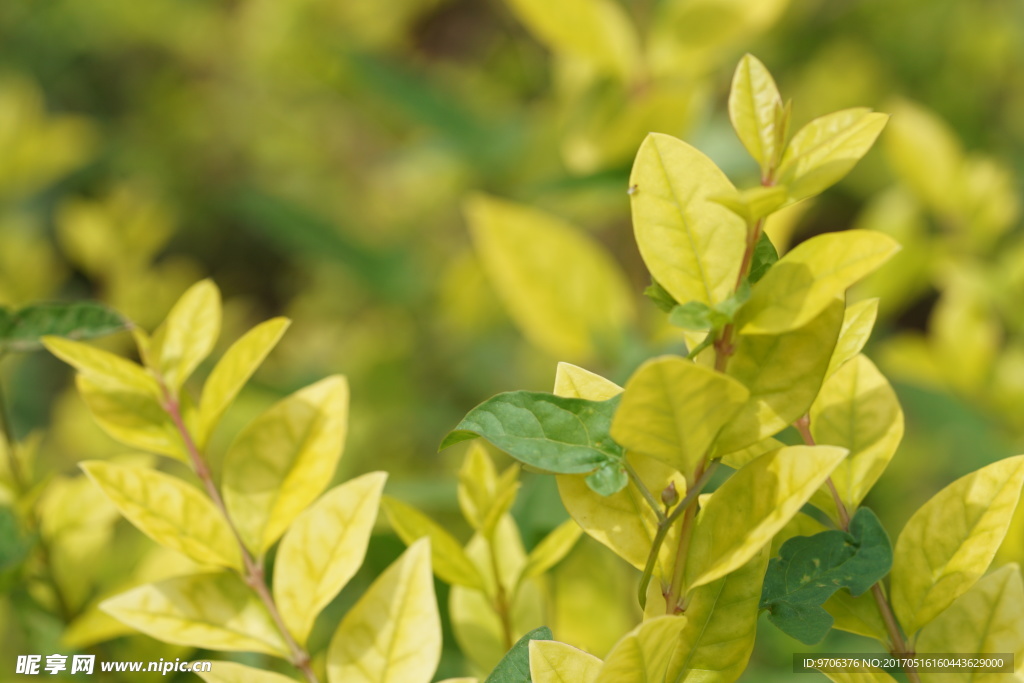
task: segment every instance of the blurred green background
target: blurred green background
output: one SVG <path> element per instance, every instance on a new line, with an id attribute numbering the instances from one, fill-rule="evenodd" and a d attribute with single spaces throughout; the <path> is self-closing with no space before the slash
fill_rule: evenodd
<path id="1" fill-rule="evenodd" d="M 683 346 L 640 293 L 649 280 L 632 240 L 626 184 L 633 154 L 648 130 L 677 134 L 709 154 L 739 184 L 756 182 L 756 169 L 730 130 L 724 105 L 733 68 L 744 51 L 763 60 L 794 105 L 795 125 L 842 107 L 867 106 L 895 114 L 878 146 L 847 179 L 822 197 L 799 205 L 767 228 L 781 250 L 812 234 L 856 226 L 888 231 L 905 246 L 900 256 L 850 295 L 882 297 L 880 320 L 867 351 L 896 385 L 907 416 L 907 438 L 869 500 L 894 535 L 913 510 L 954 477 L 1024 449 L 1024 239 L 1019 213 L 1024 163 L 1024 5 L 1014 0 L 635 0 L 552 0 L 548 3 L 589 28 L 576 43 L 520 0 L 98 0 L 0 3 L 0 304 L 15 307 L 35 301 L 99 298 L 151 329 L 185 288 L 200 277 L 214 277 L 227 299 L 222 348 L 257 321 L 284 313 L 295 323 L 223 429 L 223 441 L 274 398 L 334 371 L 349 375 L 353 396 L 350 433 L 339 480 L 378 468 L 392 472 L 388 491 L 469 534 L 456 515 L 455 476 L 462 452 L 435 453 L 438 442 L 468 409 L 499 390 L 550 390 L 556 361 L 569 360 L 621 382 L 644 357 Z M 546 210 L 569 221 L 615 256 L 634 289 L 637 317 L 610 345 L 573 356 L 528 342 L 474 251 L 461 206 L 468 195 L 480 191 Z M 91 424 L 56 360 L 34 355 L 4 359 L 3 384 L 17 435 L 38 434 L 41 465 L 93 514 L 66 521 L 69 553 L 90 568 L 72 577 L 74 646 L 167 658 L 181 654 L 140 636 L 100 643 L 118 630 L 91 609 L 97 597 L 147 572 L 149 546 L 75 476 L 77 460 L 121 452 Z M 616 625 L 629 625 L 634 576 L 601 551 L 583 543 L 557 575 L 554 613 L 552 623 L 602 656 Z M 30 612 L 11 589 L 2 612 L 5 653 L 70 650 L 62 619 Z M 528 475 L 515 510 L 527 547 L 566 517 L 550 481 Z M 746 681 L 788 680 L 791 652 L 806 649 L 765 625 Z M 382 524 L 364 571 L 330 610 L 335 620 L 402 547 Z M 999 561 L 1024 560 L 1024 524 L 1017 523 Z M 448 632 L 440 678 L 467 670 Z M 593 625 L 594 595 L 608 604 L 608 634 Z M 860 641 L 836 638 L 822 647 L 843 647 Z M 127 351 L 126 337 L 105 343 Z"/>

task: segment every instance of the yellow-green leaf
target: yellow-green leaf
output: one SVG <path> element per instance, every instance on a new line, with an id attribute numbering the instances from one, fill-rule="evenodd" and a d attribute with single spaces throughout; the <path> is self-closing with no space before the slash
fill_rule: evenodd
<path id="1" fill-rule="evenodd" d="M 47 335 L 41 339 L 44 346 L 53 354 L 76 369 L 80 374 L 91 382 L 102 387 L 148 395 L 158 400 L 162 397 L 159 385 L 153 377 L 137 364 L 114 354 L 84 343 Z"/>
<path id="2" fill-rule="evenodd" d="M 161 405 L 160 401 L 151 393 L 123 385 L 116 385 L 96 382 L 84 375 L 78 375 L 76 379 L 76 386 L 81 397 L 99 426 L 113 438 L 128 446 L 158 453 L 189 462 L 183 442 L 173 422 Z"/>
<path id="3" fill-rule="evenodd" d="M 734 129 L 748 151 L 759 164 L 765 177 L 780 156 L 776 126 L 776 111 L 782 107 L 782 101 L 773 78 L 763 63 L 752 55 L 746 54 L 740 61 L 734 73 L 728 104 L 730 119 Z"/>
<path id="4" fill-rule="evenodd" d="M 764 454 L 782 447 L 786 444 L 772 437 L 768 437 L 745 448 L 728 453 L 721 457 L 722 463 L 734 469 L 738 469 Z"/>
<path id="5" fill-rule="evenodd" d="M 213 660 L 211 664 L 211 670 L 207 672 L 196 672 L 196 674 L 207 683 L 295 683 L 295 679 L 271 671 L 267 671 L 234 662 Z"/>
<path id="6" fill-rule="evenodd" d="M 335 487 L 295 519 L 284 536 L 278 549 L 273 579 L 273 594 L 286 626 L 299 644 L 305 644 L 318 614 L 350 580 L 362 564 L 376 517 L 381 494 L 387 475 L 382 472 L 373 472 Z"/>
<path id="7" fill-rule="evenodd" d="M 1007 531 L 1024 484 L 1024 454 L 996 462 L 959 479 L 931 498 L 908 520 L 895 545 L 893 566 L 891 574 L 893 608 L 905 632 L 910 635 L 934 619 L 958 597 L 966 592 L 988 568 Z"/>
<path id="8" fill-rule="evenodd" d="M 381 500 L 381 505 L 392 527 L 402 540 L 410 546 L 419 539 L 427 536 L 430 540 L 433 570 L 441 580 L 453 585 L 460 585 L 479 589 L 483 588 L 482 579 L 460 544 L 448 531 L 424 514 L 412 507 L 388 495 Z"/>
<path id="9" fill-rule="evenodd" d="M 572 549 L 582 533 L 581 527 L 572 520 L 567 520 L 552 531 L 529 553 L 520 581 L 542 575 L 563 559 Z"/>
<path id="10" fill-rule="evenodd" d="M 478 442 L 474 442 L 469 449 L 459 473 L 458 498 L 463 515 L 473 528 L 487 536 L 491 536 L 498 521 L 509 509 L 513 504 L 520 485 L 518 479 L 519 465 L 512 465 L 498 477 L 493 463 L 485 448 Z"/>
<path id="11" fill-rule="evenodd" d="M 188 289 L 174 305 L 167 317 L 154 333 L 148 345 L 147 356 L 155 365 L 153 369 L 163 381 L 171 395 L 176 397 L 185 381 L 212 350 L 220 331 L 221 319 L 221 305 L 220 292 L 212 281 L 208 279 L 197 283 Z"/>
<path id="12" fill-rule="evenodd" d="M 899 250 L 899 244 L 883 233 L 859 230 L 849 230 L 844 232 L 822 234 L 803 242 L 780 259 L 753 288 L 750 299 L 741 310 L 737 324 L 741 331 L 748 334 L 777 334 L 801 327 L 817 316 L 851 285 L 880 266 Z"/>
<path id="13" fill-rule="evenodd" d="M 258 417 L 239 434 L 224 458 L 223 495 L 232 519 L 248 549 L 261 556 L 280 536 L 296 516 L 324 490 L 329 483 L 342 452 L 347 426 L 348 386 L 344 376 L 330 376 L 283 399 Z"/>
<path id="14" fill-rule="evenodd" d="M 704 459 L 720 429 L 742 407 L 749 397 L 749 391 L 739 382 L 717 371 L 697 365 L 682 357 L 664 356 L 645 362 L 628 381 L 612 423 L 611 436 L 625 448 L 657 459 L 686 474 L 691 474 Z"/>
<path id="15" fill-rule="evenodd" d="M 146 584 L 103 602 L 100 607 L 113 617 L 158 640 L 205 649 L 258 652 L 283 657 L 288 657 L 288 650 L 268 613 L 249 588 L 235 574 L 219 573 L 176 577 L 153 584 Z"/>
<path id="16" fill-rule="evenodd" d="M 484 268 L 513 320 L 532 343 L 554 355 L 585 359 L 595 355 L 601 346 L 618 344 L 623 328 L 634 316 L 632 293 L 622 269 L 601 246 L 583 232 L 553 216 L 535 209 L 479 194 L 466 203 L 466 213 L 476 249 Z"/>
<path id="17" fill-rule="evenodd" d="M 236 397 L 241 389 L 277 343 L 290 324 L 288 319 L 279 317 L 263 322 L 250 330 L 233 344 L 224 354 L 211 372 L 203 388 L 199 406 L 198 427 L 196 437 L 197 442 L 202 449 L 225 411 Z"/>
<path id="18" fill-rule="evenodd" d="M 602 661 L 598 658 L 570 645 L 556 641 L 530 640 L 529 647 L 530 677 L 533 683 L 594 683 L 602 666 Z"/>
<path id="19" fill-rule="evenodd" d="M 705 682 L 730 683 L 738 678 L 744 671 L 753 649 L 756 632 L 762 584 L 769 557 L 767 545 L 745 564 L 735 571 L 715 581 L 696 588 L 687 596 L 686 623 L 677 646 L 677 653 L 669 668 L 669 680 L 685 683 L 701 683 Z"/>
<path id="20" fill-rule="evenodd" d="M 709 583 L 734 571 L 747 562 L 793 517 L 847 454 L 847 449 L 828 446 L 789 446 L 761 456 L 738 471 L 711 495 L 710 500 L 697 516 L 690 547 L 686 570 L 686 582 L 690 589 Z"/>
<path id="21" fill-rule="evenodd" d="M 102 461 L 86 461 L 80 465 L 93 482 L 104 492 L 130 522 L 156 542 L 183 553 L 200 563 L 242 569 L 241 557 L 237 542 L 227 522 L 208 497 L 178 478 L 146 467 L 118 465 Z"/>
<path id="22" fill-rule="evenodd" d="M 855 509 L 878 479 L 895 453 L 904 433 L 904 418 L 897 396 L 882 373 L 864 355 L 857 355 L 826 380 L 810 411 L 811 432 L 816 443 L 845 447 L 851 453 L 831 474 L 832 481 L 847 509 Z M 831 491 L 823 490 L 817 493 L 811 502 L 824 510 L 836 511 Z"/>
<path id="23" fill-rule="evenodd" d="M 624 636 L 609 653 L 594 683 L 647 683 L 666 680 L 669 664 L 679 642 L 680 633 L 686 625 L 687 618 L 682 616 L 661 616 L 644 622 Z"/>
<path id="24" fill-rule="evenodd" d="M 846 362 L 861 352 L 870 336 L 877 317 L 879 300 L 874 298 L 862 301 L 846 308 L 841 330 L 826 373 L 826 377 L 831 376 Z"/>
<path id="25" fill-rule="evenodd" d="M 857 634 L 883 642 L 888 638 L 888 634 L 874 598 L 870 591 L 853 598 L 848 589 L 843 588 L 832 595 L 822 606 L 834 619 L 833 628 Z"/>
<path id="26" fill-rule="evenodd" d="M 916 651 L 923 653 L 963 652 L 983 654 L 1013 653 L 1018 671 L 1024 656 L 1024 582 L 1019 565 L 1012 563 L 1002 567 L 981 579 L 969 590 L 952 603 L 949 608 L 922 629 L 916 643 Z M 941 679 L 950 683 L 994 683 L 1014 680 L 1006 673 L 977 674 L 966 670 L 944 674 Z"/>
<path id="27" fill-rule="evenodd" d="M 844 307 L 842 301 L 836 300 L 821 314 L 803 327 L 780 335 L 762 335 L 740 334 L 735 342 L 735 351 L 727 367 L 727 374 L 739 380 L 751 392 L 747 403 L 723 429 L 716 443 L 716 452 L 724 454 L 745 448 L 775 434 L 806 413 L 820 389 L 841 325 Z"/>
<path id="28" fill-rule="evenodd" d="M 430 559 L 429 541 L 422 540 L 415 543 L 373 583 L 342 621 L 330 643 L 327 655 L 327 671 L 329 683 L 428 683 L 432 679 L 441 655 L 441 624 L 434 591 Z"/>
<path id="29" fill-rule="evenodd" d="M 679 302 L 699 301 L 711 305 L 720 303 L 732 295 L 736 285 L 746 240 L 746 224 L 741 218 L 710 198 L 732 195 L 735 189 L 723 172 L 706 156 L 691 146 L 669 135 L 651 134 L 645 140 L 638 151 L 630 179 L 632 215 L 636 240 L 644 261 L 653 277 Z"/>
<path id="30" fill-rule="evenodd" d="M 782 156 L 777 175 L 779 182 L 789 188 L 791 197 L 796 200 L 818 194 L 843 178 L 870 149 L 888 121 L 889 115 L 871 112 L 868 108 L 853 108 L 832 113 L 813 120 L 798 131 L 793 137 Z"/>
<path id="31" fill-rule="evenodd" d="M 597 401 L 607 400 L 621 393 L 623 389 L 612 381 L 572 364 L 561 362 L 557 367 L 553 393 L 559 396 L 573 398 L 580 398 Z"/>

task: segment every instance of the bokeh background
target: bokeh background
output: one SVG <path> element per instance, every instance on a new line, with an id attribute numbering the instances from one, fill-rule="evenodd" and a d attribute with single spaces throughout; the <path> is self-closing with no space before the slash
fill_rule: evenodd
<path id="1" fill-rule="evenodd" d="M 256 322 L 283 313 L 295 323 L 228 419 L 222 442 L 273 399 L 332 372 L 348 374 L 353 394 L 350 434 L 338 480 L 383 467 L 391 473 L 388 491 L 470 536 L 457 511 L 454 481 L 462 451 L 436 453 L 439 441 L 467 410 L 495 392 L 516 389 L 550 390 L 557 360 L 576 363 L 621 382 L 645 356 L 684 347 L 641 293 L 649 281 L 632 240 L 626 187 L 632 156 L 648 130 L 675 134 L 705 151 L 739 184 L 756 182 L 756 169 L 730 130 L 725 107 L 732 71 L 741 54 L 752 51 L 773 71 L 784 98 L 793 98 L 795 125 L 840 108 L 863 105 L 894 114 L 876 149 L 838 187 L 768 223 L 780 251 L 816 233 L 860 226 L 885 231 L 905 245 L 899 257 L 849 295 L 882 297 L 880 318 L 867 351 L 898 389 L 908 423 L 904 445 L 869 500 L 893 534 L 923 501 L 958 475 L 1024 450 L 1024 239 L 1019 212 L 1024 163 L 1024 5 L 1014 0 L 603 0 L 551 0 L 547 18 L 526 0 L 53 0 L 43 3 L 9 0 L 0 4 L 0 305 L 15 307 L 38 301 L 98 298 L 151 329 L 188 285 L 209 275 L 226 295 L 223 347 Z M 76 474 L 75 462 L 122 451 L 90 422 L 61 365 L 43 353 L 3 358 L 2 383 L 15 432 L 39 448 L 39 469 L 55 477 L 50 495 L 80 500 L 81 515 L 53 522 L 71 604 L 62 616 L 35 610 L 30 586 L 7 581 L 0 616 L 4 663 L 20 652 L 97 650 L 127 659 L 180 657 L 186 651 L 129 634 L 94 610 L 95 600 L 116 588 L 175 571 Z M 609 343 L 558 345 L 512 314 L 472 241 L 462 206 L 479 191 L 552 212 L 615 258 L 635 293 Z M 601 654 L 638 617 L 631 603 L 635 575 L 598 547 L 584 541 L 552 577 L 548 616 L 557 636 Z M 566 517 L 550 480 L 528 474 L 514 510 L 527 549 Z M 788 680 L 790 654 L 805 648 L 765 624 L 746 681 Z M 335 620 L 402 547 L 382 522 L 364 570 L 321 620 Z M 448 629 L 440 678 L 472 670 Z M 1015 525 L 998 561 L 1024 560 L 1024 524 Z M 823 648 L 864 645 L 838 636 Z M 126 337 L 103 343 L 128 351 Z"/>

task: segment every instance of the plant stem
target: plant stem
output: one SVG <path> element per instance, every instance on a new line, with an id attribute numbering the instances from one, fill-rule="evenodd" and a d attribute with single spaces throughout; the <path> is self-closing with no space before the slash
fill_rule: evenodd
<path id="1" fill-rule="evenodd" d="M 744 252 L 733 292 L 738 291 L 744 280 L 749 274 L 752 264 L 754 252 L 763 230 L 767 218 L 761 218 L 748 227 Z M 715 369 L 720 372 L 725 372 L 729 358 L 734 352 L 733 338 L 735 330 L 734 324 L 730 323 L 723 328 L 721 335 L 714 343 L 716 352 Z"/>
<path id="2" fill-rule="evenodd" d="M 656 516 L 659 526 L 665 521 L 666 517 L 665 513 L 660 509 L 660 505 L 651 492 L 644 483 L 635 469 L 629 462 L 627 458 L 623 458 L 624 467 L 627 473 Z"/>
<path id="3" fill-rule="evenodd" d="M 255 593 L 267 610 L 288 648 L 291 655 L 291 663 L 300 670 L 309 683 L 320 683 L 311 665 L 311 658 L 308 652 L 297 643 L 287 628 L 267 584 L 264 570 L 261 562 L 250 553 L 229 514 L 225 503 L 213 479 L 210 469 L 183 420 L 179 402 L 171 394 L 161 379 L 160 383 L 163 394 L 163 407 L 171 419 L 184 443 L 192 465 L 207 493 L 230 527 L 239 547 L 244 564 L 243 580 Z"/>
<path id="4" fill-rule="evenodd" d="M 497 548 L 492 538 L 489 538 L 489 554 L 496 587 L 495 598 L 495 608 L 502 625 L 505 651 L 511 650 L 515 642 L 511 618 L 511 608 L 506 590 L 502 581 L 499 564 L 497 560 Z"/>

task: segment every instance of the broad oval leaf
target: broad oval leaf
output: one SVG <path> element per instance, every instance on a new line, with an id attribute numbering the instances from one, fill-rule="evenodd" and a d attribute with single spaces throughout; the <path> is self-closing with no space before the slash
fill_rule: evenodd
<path id="1" fill-rule="evenodd" d="M 876 320 L 878 311 L 879 299 L 874 298 L 862 301 L 846 308 L 841 330 L 826 373 L 826 377 L 830 377 L 845 363 L 859 354 L 864 347 L 869 338 Z"/>
<path id="2" fill-rule="evenodd" d="M 630 196 L 635 237 L 643 259 L 653 277 L 679 302 L 699 301 L 713 306 L 729 298 L 735 289 L 746 240 L 746 224 L 741 218 L 710 198 L 733 195 L 736 190 L 723 173 L 710 159 L 690 145 L 668 135 L 650 134 L 638 150 L 629 183 L 635 189 Z"/>
<path id="3" fill-rule="evenodd" d="M 263 670 L 234 662 L 213 660 L 210 672 L 195 672 L 205 683 L 295 683 L 295 679 L 270 671 Z"/>
<path id="4" fill-rule="evenodd" d="M 75 340 L 93 338 L 110 334 L 127 329 L 128 323 L 119 313 L 100 303 L 86 301 L 69 303 L 47 303 L 30 305 L 8 315 L 5 310 L 0 318 L 0 349 L 17 352 L 35 351 L 43 347 L 42 337 L 52 336 Z"/>
<path id="5" fill-rule="evenodd" d="M 646 683 L 665 680 L 671 660 L 679 643 L 680 634 L 686 625 L 687 618 L 683 616 L 671 616 L 665 615 L 645 621 L 624 636 L 608 654 L 594 683 Z"/>
<path id="6" fill-rule="evenodd" d="M 211 372 L 204 385 L 199 405 L 196 440 L 200 448 L 204 447 L 211 433 L 226 410 L 290 325 L 290 319 L 279 317 L 260 323 L 236 341 L 223 355 Z"/>
<path id="7" fill-rule="evenodd" d="M 803 242 L 779 260 L 753 288 L 750 299 L 741 310 L 737 324 L 742 332 L 748 334 L 777 334 L 804 326 L 824 310 L 851 285 L 878 268 L 896 253 L 900 247 L 892 238 L 883 233 L 864 230 L 849 230 L 842 232 L 822 234 Z"/>
<path id="8" fill-rule="evenodd" d="M 327 671 L 329 683 L 428 683 L 432 678 L 441 656 L 441 624 L 435 596 L 430 561 L 429 541 L 424 539 L 416 542 L 376 580 L 346 615 L 331 640 L 327 654 Z"/>
<path id="9" fill-rule="evenodd" d="M 478 196 L 467 202 L 466 211 L 477 253 L 488 276 L 515 322 L 532 343 L 553 355 L 583 359 L 595 356 L 601 347 L 618 345 L 625 325 L 634 317 L 632 294 L 622 269 L 603 248 L 584 233 L 553 216 L 528 207 L 484 196 Z"/>
<path id="10" fill-rule="evenodd" d="M 460 585 L 481 590 L 485 587 L 479 573 L 467 556 L 461 545 L 448 531 L 424 514 L 412 507 L 386 495 L 380 503 L 391 525 L 400 538 L 410 546 L 416 541 L 427 536 L 430 540 L 433 570 L 440 579 L 451 585 Z"/>
<path id="11" fill-rule="evenodd" d="M 712 494 L 710 500 L 697 516 L 690 547 L 686 570 L 686 584 L 691 589 L 713 581 L 737 569 L 748 561 L 793 517 L 848 453 L 846 449 L 828 446 L 789 446 L 762 456 L 740 469 Z"/>
<path id="12" fill-rule="evenodd" d="M 329 483 L 342 452 L 347 427 L 348 387 L 345 377 L 331 376 L 286 397 L 258 417 L 241 432 L 229 449 L 224 459 L 223 496 L 232 519 L 246 546 L 260 556 L 276 541 L 297 515 L 323 491 Z"/>
<path id="13" fill-rule="evenodd" d="M 220 293 L 213 281 L 208 279 L 191 286 L 173 306 L 167 317 L 154 333 L 148 347 L 147 356 L 154 365 L 153 369 L 163 381 L 170 393 L 176 397 L 185 381 L 212 350 L 220 331 L 221 319 L 221 302 Z"/>
<path id="14" fill-rule="evenodd" d="M 119 465 L 102 461 L 88 461 L 80 464 L 81 468 L 107 496 L 127 519 L 141 531 L 160 544 L 185 554 L 200 564 L 218 565 L 243 570 L 240 549 L 228 523 L 207 496 L 178 478 L 146 467 Z"/>
<path id="15" fill-rule="evenodd" d="M 288 630 L 300 644 L 305 644 L 317 616 L 357 572 L 364 559 L 387 475 L 383 472 L 374 472 L 349 481 L 332 489 L 296 518 L 283 537 L 277 552 L 273 578 L 273 594 Z"/>
<path id="16" fill-rule="evenodd" d="M 647 361 L 629 379 L 612 423 L 611 436 L 623 447 L 657 459 L 687 474 L 692 473 L 705 458 L 720 429 L 748 400 L 749 392 L 741 383 L 717 371 L 697 365 L 689 360 L 673 356 L 665 356 Z"/>
<path id="17" fill-rule="evenodd" d="M 146 584 L 102 602 L 100 608 L 117 619 L 150 636 L 166 642 L 206 649 L 257 652 L 288 658 L 288 649 L 264 607 L 238 577 L 229 573 L 191 575 L 172 578 L 153 584 Z"/>
<path id="18" fill-rule="evenodd" d="M 763 177 L 767 177 L 782 151 L 778 149 L 778 137 L 776 129 L 776 111 L 782 107 L 782 100 L 774 80 L 765 65 L 751 54 L 746 54 L 741 59 L 734 73 L 728 103 L 729 114 L 733 127 L 744 146 L 761 167 Z"/>
<path id="19" fill-rule="evenodd" d="M 550 532 L 528 555 L 526 564 L 521 574 L 520 581 L 542 575 L 562 560 L 574 547 L 582 532 L 581 527 L 573 520 L 567 520 Z"/>
<path id="20" fill-rule="evenodd" d="M 609 435 L 612 417 L 619 402 L 617 398 L 599 402 L 582 399 L 560 397 L 540 392 L 517 391 L 499 394 L 474 408 L 442 442 L 441 449 L 462 441 L 480 436 L 522 462 L 551 472 L 562 473 L 580 473 L 589 472 L 608 462 L 621 459 L 622 449 Z"/>
<path id="21" fill-rule="evenodd" d="M 534 639 L 529 642 L 529 655 L 530 675 L 532 683 L 593 683 L 596 679 L 603 663 L 600 659 L 584 651 L 567 644 L 556 641 Z"/>
<path id="22" fill-rule="evenodd" d="M 531 667 L 530 656 L 532 651 L 531 642 L 536 640 L 549 641 L 552 637 L 552 632 L 547 626 L 541 626 L 527 633 L 515 643 L 485 680 L 485 683 L 514 683 L 529 682 L 531 678 Z"/>
<path id="23" fill-rule="evenodd" d="M 966 592 L 986 571 L 1007 532 L 1024 483 L 1024 454 L 996 462 L 959 479 L 939 492 L 914 513 L 900 534 L 895 546 L 894 563 L 891 576 L 893 608 L 905 632 L 910 635 L 934 619 L 958 597 Z"/>

